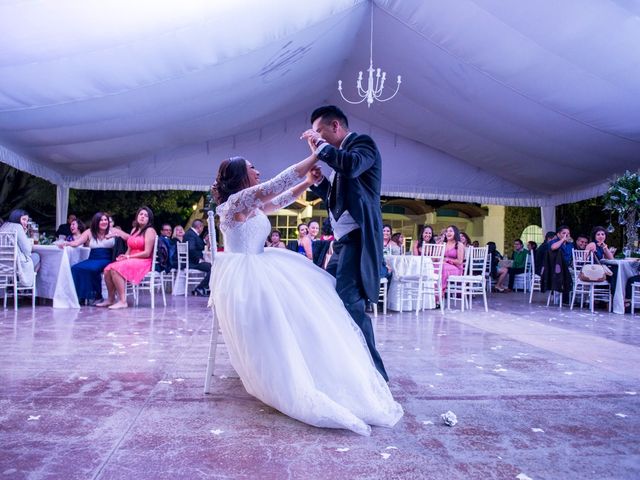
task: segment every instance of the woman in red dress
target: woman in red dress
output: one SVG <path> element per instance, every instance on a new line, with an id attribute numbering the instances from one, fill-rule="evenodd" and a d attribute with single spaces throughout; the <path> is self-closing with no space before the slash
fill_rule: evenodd
<path id="1" fill-rule="evenodd" d="M 142 207 L 137 211 L 136 219 L 133 223 L 133 229 L 130 235 L 122 232 L 122 236 L 127 242 L 127 250 L 124 254 L 117 256 L 116 261 L 106 266 L 104 276 L 108 292 L 108 299 L 95 305 L 99 307 L 108 307 L 112 309 L 128 308 L 125 291 L 127 281 L 139 284 L 152 267 L 152 255 L 157 234 L 153 227 L 153 212 L 147 207 Z M 116 292 L 118 299 L 116 303 Z"/>

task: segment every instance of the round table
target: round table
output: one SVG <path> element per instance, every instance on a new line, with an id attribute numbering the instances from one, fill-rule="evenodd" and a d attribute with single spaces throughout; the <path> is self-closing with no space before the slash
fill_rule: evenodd
<path id="1" fill-rule="evenodd" d="M 393 276 L 388 288 L 387 299 L 387 309 L 400 311 L 399 292 L 397 278 L 408 275 L 420 275 L 420 256 L 398 255 L 384 255 L 385 261 L 391 268 Z M 425 308 L 431 309 L 436 308 L 435 294 L 427 294 L 425 300 Z M 433 269 L 430 257 L 425 257 L 425 273 L 433 273 Z M 410 307 L 407 301 L 403 306 L 403 310 L 413 310 L 416 308 L 415 301 L 412 301 Z"/>

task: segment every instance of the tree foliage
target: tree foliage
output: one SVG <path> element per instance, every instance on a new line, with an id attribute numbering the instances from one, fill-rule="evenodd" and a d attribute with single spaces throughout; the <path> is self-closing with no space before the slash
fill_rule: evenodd
<path id="1" fill-rule="evenodd" d="M 156 226 L 165 222 L 172 224 L 185 224 L 193 212 L 193 205 L 198 203 L 203 196 L 204 192 L 182 191 L 95 191 L 70 189 L 69 198 L 69 213 L 73 213 L 88 224 L 93 214 L 100 210 L 111 213 L 118 224 L 125 228 L 129 227 L 138 208 L 144 205 L 149 206 L 154 213 Z M 56 187 L 47 181 L 0 163 L 0 217 L 6 218 L 11 210 L 18 208 L 24 208 L 40 226 L 41 231 L 55 231 L 56 199 Z"/>
<path id="2" fill-rule="evenodd" d="M 4 164 L 0 162 L 0 218 L 6 219 L 10 211 L 19 208 L 25 209 L 43 228 L 50 228 L 55 222 L 56 187 L 47 181 L 31 175 Z"/>

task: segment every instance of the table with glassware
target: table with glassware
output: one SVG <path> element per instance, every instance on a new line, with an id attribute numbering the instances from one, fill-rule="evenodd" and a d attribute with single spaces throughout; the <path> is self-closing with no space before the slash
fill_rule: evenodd
<path id="1" fill-rule="evenodd" d="M 626 281 L 633 276 L 640 275 L 640 259 L 636 258 L 626 258 L 624 259 L 602 260 L 602 264 L 617 265 L 617 273 L 616 289 L 613 293 L 613 305 L 612 309 L 615 314 L 625 314 L 624 300 Z"/>
<path id="2" fill-rule="evenodd" d="M 37 297 L 52 299 L 54 308 L 76 308 L 80 307 L 70 267 L 89 257 L 90 251 L 88 247 L 68 247 L 61 248 L 56 245 L 34 245 L 32 250 L 40 255 L 40 267 L 36 279 L 36 293 Z"/>
<path id="3" fill-rule="evenodd" d="M 396 311 L 400 310 L 398 277 L 410 275 L 420 275 L 420 264 L 421 256 L 399 255 L 384 255 L 385 262 L 391 267 L 393 276 L 389 285 L 387 293 L 387 308 Z M 436 308 L 436 304 L 435 295 L 428 293 L 425 297 L 425 308 L 430 309 Z M 425 264 L 424 267 L 424 274 L 433 274 L 433 267 L 429 257 L 424 257 Z M 416 310 L 416 301 L 410 301 L 412 302 L 404 301 L 402 311 Z"/>

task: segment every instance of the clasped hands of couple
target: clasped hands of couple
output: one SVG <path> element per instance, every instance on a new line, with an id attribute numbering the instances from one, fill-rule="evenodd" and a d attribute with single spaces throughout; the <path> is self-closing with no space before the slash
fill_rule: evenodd
<path id="1" fill-rule="evenodd" d="M 320 136 L 320 134 L 312 129 L 308 129 L 303 132 L 300 138 L 307 141 L 312 154 L 314 154 L 319 146 L 327 142 Z M 316 163 L 307 174 L 307 182 L 311 185 L 317 185 L 323 180 L 324 176 L 320 167 Z"/>

